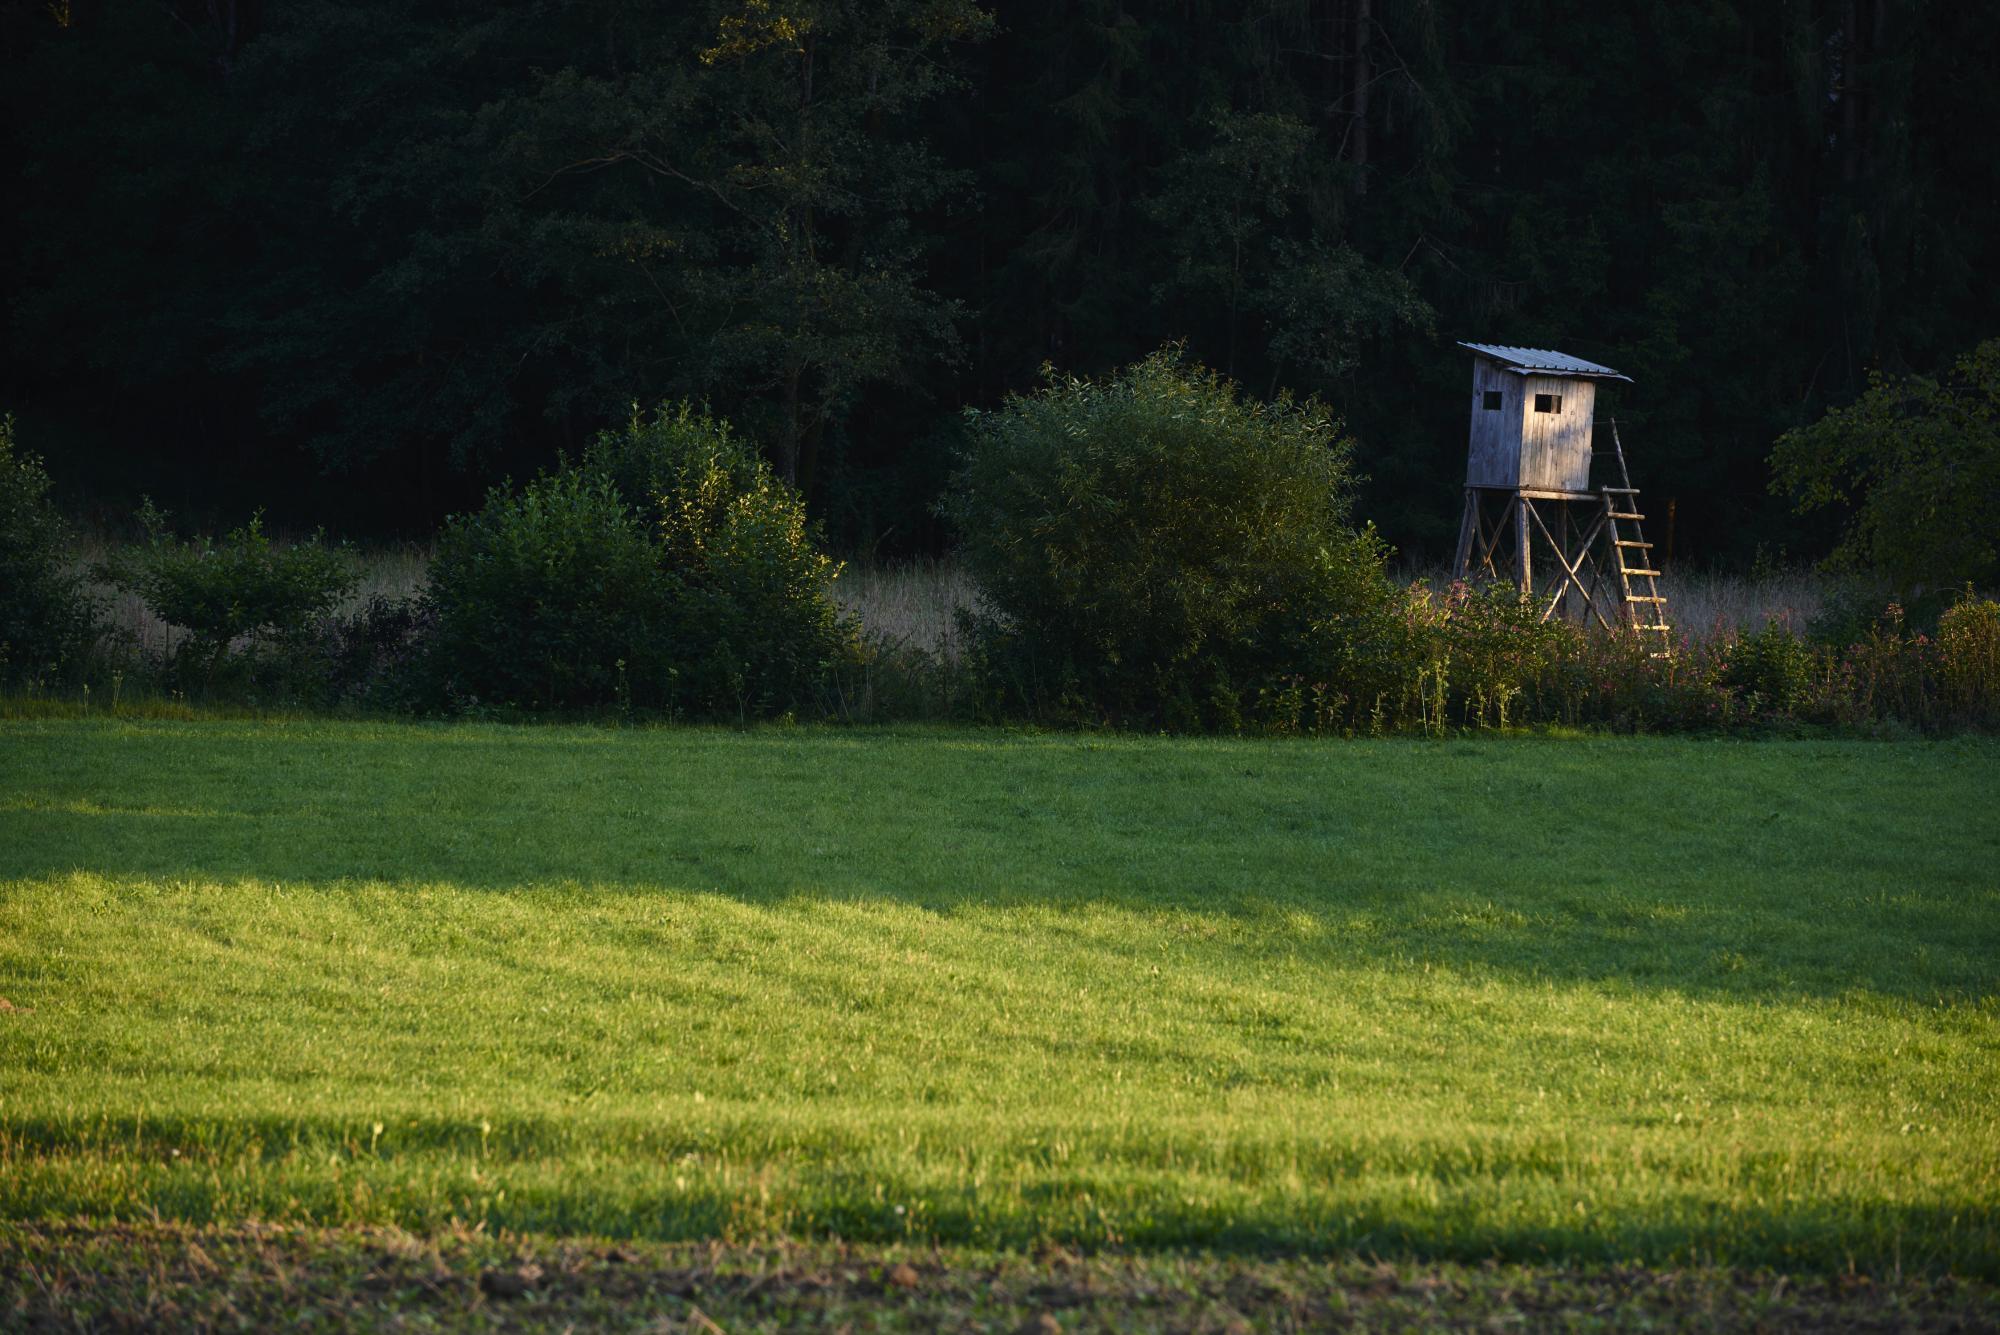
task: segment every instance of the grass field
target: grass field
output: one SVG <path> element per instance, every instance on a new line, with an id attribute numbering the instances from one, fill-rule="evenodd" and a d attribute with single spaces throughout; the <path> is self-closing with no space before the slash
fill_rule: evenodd
<path id="1" fill-rule="evenodd" d="M 1794 1273 L 2000 1277 L 2000 750 L 1992 740 L 1886 743 L 1578 739 L 1310 744 L 926 732 L 634 730 L 296 723 L 0 723 L 0 1216 L 17 1250 L 79 1224 L 363 1226 L 760 1245 L 826 1238 L 879 1246 L 1381 1257 L 1463 1262 L 1763 1266 Z"/>

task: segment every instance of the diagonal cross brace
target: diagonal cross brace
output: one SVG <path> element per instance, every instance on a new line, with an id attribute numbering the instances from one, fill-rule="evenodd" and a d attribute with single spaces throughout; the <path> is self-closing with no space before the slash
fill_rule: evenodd
<path id="1" fill-rule="evenodd" d="M 1546 541 L 1564 573 L 1540 619 L 1545 622 L 1549 620 L 1569 588 L 1575 587 L 1592 613 L 1607 630 L 1614 629 L 1582 580 L 1579 570 L 1590 554 L 1597 537 L 1606 520 L 1601 512 L 1586 532 L 1574 563 L 1567 557 L 1532 503 L 1523 498 L 1519 503 L 1526 509 Z"/>

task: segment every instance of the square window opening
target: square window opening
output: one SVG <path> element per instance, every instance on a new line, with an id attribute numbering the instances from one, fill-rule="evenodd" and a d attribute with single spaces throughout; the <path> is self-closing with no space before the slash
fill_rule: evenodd
<path id="1" fill-rule="evenodd" d="M 1540 413 L 1560 413 L 1562 409 L 1562 396 L 1555 394 L 1536 394 L 1535 399 L 1535 412 Z"/>
<path id="2" fill-rule="evenodd" d="M 1487 390 L 1483 392 L 1482 403 L 1483 410 L 1496 411 L 1502 409 L 1502 392 L 1497 390 Z"/>

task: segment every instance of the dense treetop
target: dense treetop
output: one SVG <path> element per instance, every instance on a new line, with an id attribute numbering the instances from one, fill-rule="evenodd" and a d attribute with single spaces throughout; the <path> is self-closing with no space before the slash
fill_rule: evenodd
<path id="1" fill-rule="evenodd" d="M 738 422 L 850 549 L 889 553 L 941 542 L 932 506 L 963 437 L 959 409 L 1035 383 L 1041 367 L 1098 375 L 1174 339 L 1257 394 L 1319 395 L 1346 416 L 1368 482 L 1359 509 L 1403 547 L 1435 555 L 1451 541 L 1462 469 L 1466 338 L 1564 348 L 1632 374 L 1613 404 L 1648 496 L 1677 501 L 1683 552 L 1744 556 L 1761 541 L 1816 552 L 1832 529 L 1802 529 L 1767 487 L 1773 440 L 1862 393 L 1871 372 L 1934 371 L 1995 331 L 2000 23 L 1979 7 L 1840 0 L 1643 0 L 1616 6 L 1567 0 L 1252 0 L 1251 4 L 926 0 L 488 0 L 71 0 L 0 6 L 1 392 L 73 497 L 153 491 L 181 511 L 269 504 L 275 521 L 412 530 L 585 444 L 639 401 L 691 395 Z"/>

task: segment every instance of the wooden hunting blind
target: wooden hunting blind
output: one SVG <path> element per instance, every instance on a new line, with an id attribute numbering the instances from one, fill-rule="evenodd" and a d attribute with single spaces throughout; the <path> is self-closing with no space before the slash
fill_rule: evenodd
<path id="1" fill-rule="evenodd" d="M 1614 369 L 1552 350 L 1460 342 L 1474 354 L 1464 508 L 1454 572 L 1459 579 L 1505 578 L 1534 598 L 1544 620 L 1561 615 L 1658 635 L 1658 653 L 1668 650 L 1665 600 L 1658 592 L 1658 570 L 1640 528 L 1642 517 L 1613 419 L 1610 451 L 1594 450 L 1596 396 L 1600 382 L 1631 380 Z M 1615 460 L 1615 473 L 1593 486 L 1593 458 Z"/>

